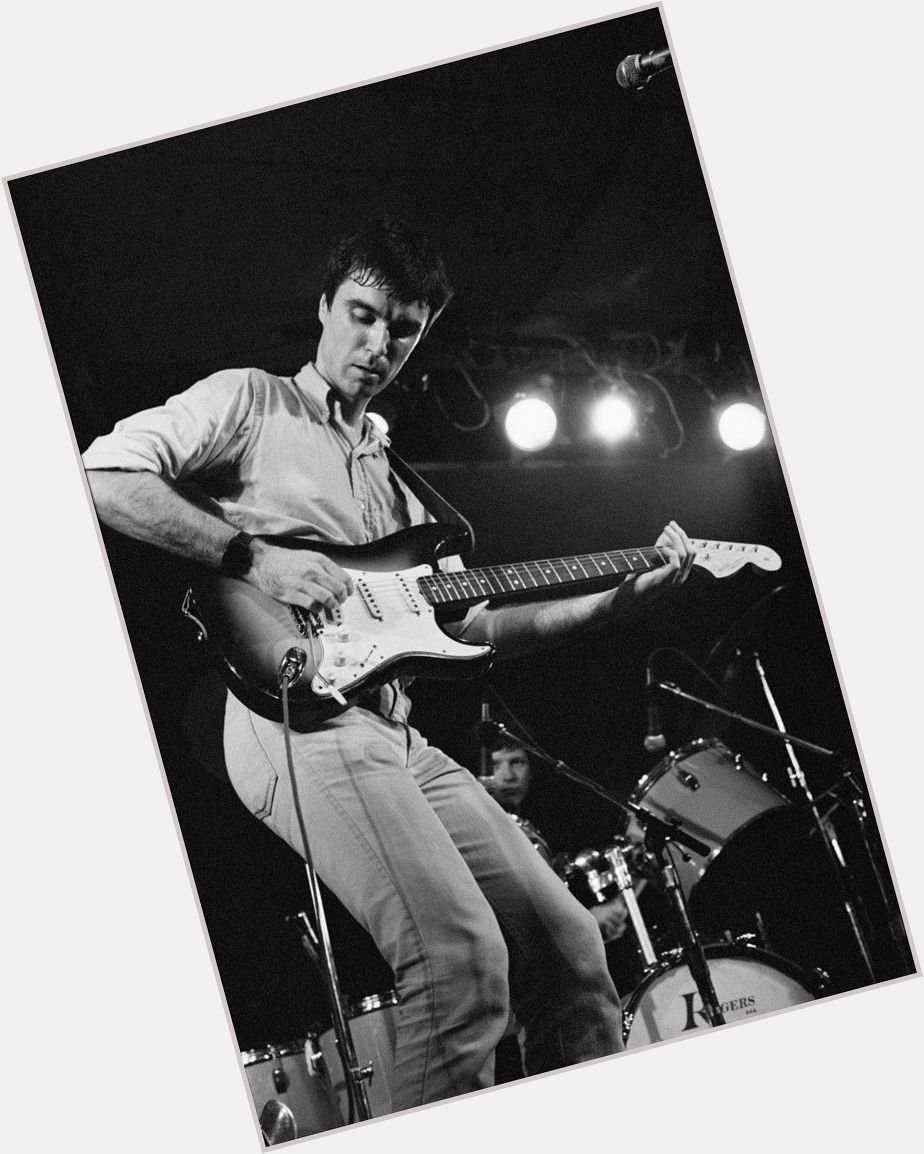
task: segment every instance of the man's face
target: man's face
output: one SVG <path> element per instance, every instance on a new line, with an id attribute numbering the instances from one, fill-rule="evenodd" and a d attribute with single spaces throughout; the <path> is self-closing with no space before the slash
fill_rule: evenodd
<path id="1" fill-rule="evenodd" d="M 348 401 L 366 402 L 383 390 L 394 378 L 420 339 L 428 314 L 428 307 L 420 302 L 408 304 L 398 301 L 384 289 L 361 284 L 351 278 L 340 284 L 331 302 L 322 297 L 318 314 L 323 329 L 315 365 L 323 377 Z"/>
<path id="2" fill-rule="evenodd" d="M 514 747 L 506 749 L 499 749 L 492 752 L 492 764 L 494 780 L 494 793 L 500 803 L 507 808 L 519 806 L 524 801 L 528 791 L 530 779 L 530 764 L 527 754 L 520 748 Z"/>

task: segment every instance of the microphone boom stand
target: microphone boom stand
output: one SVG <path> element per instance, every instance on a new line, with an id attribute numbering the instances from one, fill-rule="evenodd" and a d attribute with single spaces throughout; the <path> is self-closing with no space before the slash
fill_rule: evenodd
<path id="1" fill-rule="evenodd" d="M 299 676 L 306 662 L 305 651 L 293 648 L 286 653 L 280 666 L 278 677 L 283 709 L 283 733 L 297 819 L 302 836 L 304 861 L 310 899 L 312 918 L 301 918 L 303 942 L 309 954 L 316 957 L 322 972 L 351 1113 L 357 1121 L 370 1120 L 372 1113 L 366 1084 L 374 1075 L 373 1063 L 359 1064 L 350 1027 L 346 1015 L 317 873 L 309 844 L 291 756 L 288 692 L 291 685 Z"/>

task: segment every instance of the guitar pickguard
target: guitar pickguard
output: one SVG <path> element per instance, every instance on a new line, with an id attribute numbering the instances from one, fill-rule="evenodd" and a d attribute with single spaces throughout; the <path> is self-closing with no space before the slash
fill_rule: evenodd
<path id="1" fill-rule="evenodd" d="M 480 660 L 491 648 L 456 641 L 443 632 L 436 622 L 433 607 L 424 600 L 417 587 L 417 579 L 434 572 L 428 564 L 409 569 L 395 572 L 348 570 L 355 582 L 355 591 L 336 612 L 327 611 L 318 621 L 313 649 L 309 656 L 316 670 L 311 678 L 311 690 L 323 701 L 361 691 L 384 668 L 422 658 L 430 660 Z"/>

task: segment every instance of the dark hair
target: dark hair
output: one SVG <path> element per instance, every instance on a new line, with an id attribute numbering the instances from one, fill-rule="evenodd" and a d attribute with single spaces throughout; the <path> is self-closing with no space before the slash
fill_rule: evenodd
<path id="1" fill-rule="evenodd" d="M 511 735 L 511 737 L 500 738 L 494 746 L 494 751 L 501 751 L 520 750 L 526 757 L 528 761 L 532 764 L 532 759 L 529 751 L 515 736 Z"/>
<path id="2" fill-rule="evenodd" d="M 330 305 L 340 285 L 351 277 L 363 284 L 384 289 L 404 304 L 422 302 L 428 307 L 428 317 L 424 329 L 424 336 L 452 296 L 443 261 L 433 247 L 429 237 L 415 232 L 400 218 L 383 217 L 370 220 L 344 235 L 334 243 L 329 252 L 322 290 L 323 299 Z"/>

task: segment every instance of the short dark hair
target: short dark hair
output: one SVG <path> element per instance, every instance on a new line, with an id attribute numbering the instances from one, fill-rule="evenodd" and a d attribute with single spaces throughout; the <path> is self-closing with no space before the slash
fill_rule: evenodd
<path id="1" fill-rule="evenodd" d="M 385 289 L 404 304 L 422 302 L 428 307 L 428 317 L 423 331 L 425 335 L 453 295 L 447 276 L 444 263 L 427 235 L 413 231 L 403 219 L 391 217 L 379 217 L 367 221 L 340 237 L 330 248 L 321 293 L 329 306 L 332 302 L 337 290 L 344 281 L 352 277 L 363 284 Z"/>
<path id="2" fill-rule="evenodd" d="M 494 747 L 494 752 L 518 750 L 522 752 L 526 757 L 528 761 L 532 764 L 532 759 L 529 750 L 518 740 L 513 736 L 498 739 Z"/>

